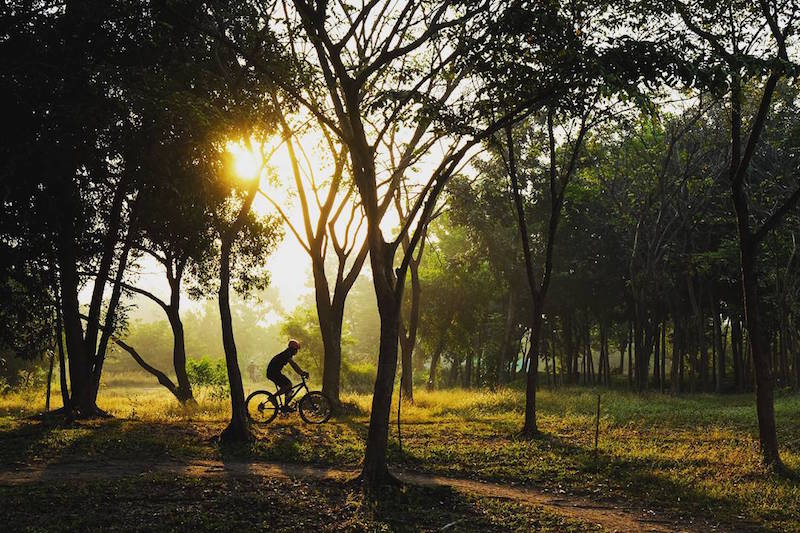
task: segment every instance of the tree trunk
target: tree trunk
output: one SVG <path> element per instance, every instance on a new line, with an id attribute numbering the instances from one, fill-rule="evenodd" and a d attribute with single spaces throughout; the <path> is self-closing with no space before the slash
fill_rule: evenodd
<path id="1" fill-rule="evenodd" d="M 73 222 L 71 219 L 62 223 L 62 233 L 58 248 L 58 259 L 59 263 L 61 303 L 66 345 L 66 351 L 68 358 L 71 389 L 71 396 L 69 404 L 77 417 L 91 417 L 97 415 L 98 411 L 92 398 L 90 362 L 86 349 L 80 315 L 80 306 L 78 298 L 78 290 L 79 282 L 77 272 L 77 259 L 74 249 Z"/>
<path id="2" fill-rule="evenodd" d="M 411 304 L 409 312 L 408 325 L 408 329 L 402 328 L 400 338 L 401 356 L 402 354 L 401 385 L 403 388 L 403 398 L 413 404 L 413 355 L 416 343 L 420 314 L 421 290 L 421 285 L 419 277 L 419 265 L 421 255 L 409 262 L 409 269 L 411 280 Z M 422 244 L 419 251 L 422 252 Z"/>
<path id="3" fill-rule="evenodd" d="M 244 391 L 233 330 L 230 303 L 230 262 L 231 250 L 236 237 L 244 224 L 258 188 L 258 179 L 254 179 L 247 196 L 233 224 L 221 237 L 220 269 L 220 283 L 218 296 L 222 333 L 222 338 L 231 398 L 231 420 L 220 436 L 223 442 L 242 442 L 251 440 L 252 436 L 246 409 Z"/>
<path id="4" fill-rule="evenodd" d="M 758 306 L 758 278 L 755 262 L 757 255 L 757 245 L 746 240 L 740 240 L 740 244 L 745 316 L 753 362 L 753 368 L 755 376 L 755 388 L 761 450 L 764 463 L 773 468 L 780 468 L 782 464 L 779 456 L 777 435 L 774 410 L 773 381 L 768 351 L 761 328 Z"/>
<path id="5" fill-rule="evenodd" d="M 388 470 L 386 453 L 388 440 L 389 419 L 398 355 L 398 342 L 400 315 L 399 308 L 391 294 L 390 280 L 386 278 L 383 262 L 372 259 L 373 271 L 381 272 L 373 277 L 380 280 L 375 281 L 381 324 L 378 365 L 369 424 L 362 477 L 367 486 L 373 489 L 394 481 Z"/>
<path id="6" fill-rule="evenodd" d="M 660 385 L 660 391 L 663 395 L 666 385 L 666 338 L 667 320 L 665 317 L 662 328 L 661 344 Z"/>
<path id="7" fill-rule="evenodd" d="M 771 468 L 777 470 L 782 468 L 779 452 L 774 411 L 773 383 L 768 350 L 761 326 L 759 312 L 757 260 L 759 253 L 759 243 L 751 231 L 747 193 L 745 189 L 744 176 L 747 166 L 741 154 L 741 90 L 738 70 L 732 76 L 731 105 L 731 141 L 730 174 L 731 196 L 736 215 L 739 249 L 745 326 L 747 330 L 755 377 L 756 402 L 761 451 L 764 463 Z M 763 125 L 767 108 L 762 105 L 754 120 L 748 143 L 748 149 L 752 147 L 758 136 Z M 762 104 L 769 103 L 778 78 L 773 73 L 768 80 L 763 93 Z"/>
<path id="8" fill-rule="evenodd" d="M 469 349 L 466 354 L 464 374 L 462 384 L 463 388 L 469 389 L 471 388 L 472 380 L 473 356 L 472 352 Z"/>
<path id="9" fill-rule="evenodd" d="M 402 281 L 395 278 L 393 267 L 393 252 L 382 236 L 377 219 L 368 218 L 368 235 L 370 250 L 370 260 L 377 303 L 380 319 L 380 336 L 377 373 L 375 383 L 363 467 L 360 477 L 368 490 L 375 490 L 383 485 L 397 483 L 388 471 L 387 458 L 387 451 L 390 411 L 398 360 L 398 342 L 400 330 L 402 291 Z"/>
<path id="10" fill-rule="evenodd" d="M 117 311 L 122 292 L 122 280 L 127 265 L 130 249 L 132 245 L 133 228 L 129 228 L 127 237 L 120 255 L 117 271 L 115 278 L 104 321 L 105 325 L 102 331 L 99 343 L 95 357 L 94 367 L 92 373 L 93 388 L 92 392 L 95 403 L 98 395 L 101 378 L 109 341 L 114 330 Z"/>
<path id="11" fill-rule="evenodd" d="M 316 310 L 319 322 L 324 352 L 323 356 L 322 391 L 332 403 L 335 410 L 340 407 L 342 351 L 341 344 L 344 309 L 347 295 L 355 278 L 350 276 L 344 277 L 338 273 L 332 299 L 321 253 L 316 247 L 312 247 L 312 271 L 314 279 Z M 359 271 L 363 262 L 363 255 L 359 254 L 353 267 Z"/>
<path id="12" fill-rule="evenodd" d="M 322 391 L 331 401 L 335 409 L 340 406 L 341 369 L 342 359 L 341 344 L 343 317 L 343 306 L 338 304 L 329 306 L 318 300 L 317 305 L 318 316 L 324 351 L 322 381 Z"/>
<path id="13" fill-rule="evenodd" d="M 541 305 L 538 301 L 534 301 L 533 308 L 533 314 L 531 318 L 531 337 L 528 354 L 528 358 L 529 362 L 526 383 L 525 419 L 522 431 L 523 436 L 531 437 L 538 433 L 536 414 L 536 391 L 538 383 L 538 365 L 542 320 Z"/>
<path id="14" fill-rule="evenodd" d="M 484 349 L 483 343 L 477 353 L 477 357 L 475 375 L 474 383 L 476 388 L 480 388 L 483 384 L 481 370 L 481 364 L 483 359 Z"/>
<path id="15" fill-rule="evenodd" d="M 624 375 L 624 366 L 625 356 L 629 340 L 627 333 L 626 334 L 624 341 L 620 344 L 619 349 L 619 363 L 618 372 L 620 376 Z"/>
<path id="16" fill-rule="evenodd" d="M 591 326 L 588 311 L 586 313 L 586 321 L 584 331 L 584 357 L 586 366 L 588 382 L 593 384 L 596 382 L 592 351 L 591 346 L 591 335 L 590 337 Z"/>
<path id="17" fill-rule="evenodd" d="M 51 386 L 54 366 L 55 352 L 52 350 L 50 350 L 49 363 L 47 377 L 46 389 L 46 393 L 45 412 L 49 412 L 50 410 Z"/>
<path id="18" fill-rule="evenodd" d="M 545 340 L 545 350 L 543 350 L 544 359 L 545 365 L 546 381 L 548 386 L 552 389 L 552 385 L 550 374 L 550 367 L 549 363 L 550 359 L 550 353 L 553 351 L 546 345 L 548 344 Z"/>
<path id="19" fill-rule="evenodd" d="M 113 261 L 116 245 L 119 239 L 119 233 L 122 214 L 123 202 L 127 188 L 127 179 L 123 178 L 115 189 L 108 220 L 108 231 L 105 237 L 97 274 L 94 279 L 94 285 L 87 315 L 89 317 L 87 322 L 85 336 L 86 351 L 90 364 L 93 368 L 98 366 L 97 358 L 97 343 L 100 324 L 100 316 L 102 304 L 102 299 Z M 92 372 L 91 392 L 93 402 L 96 395 L 94 388 L 94 372 Z"/>
<path id="20" fill-rule="evenodd" d="M 679 367 L 681 363 L 680 360 L 682 356 L 682 341 L 680 323 L 676 317 L 673 321 L 674 326 L 673 331 L 672 356 L 670 378 L 670 390 L 673 395 L 680 393 L 680 384 Z"/>
<path id="21" fill-rule="evenodd" d="M 445 331 L 442 336 L 437 346 L 432 355 L 431 359 L 427 389 L 429 391 L 433 391 L 435 387 L 436 375 L 440 358 L 443 351 L 446 345 L 447 335 Z"/>
<path id="22" fill-rule="evenodd" d="M 721 311 L 719 299 L 714 298 L 714 331 L 716 358 L 716 363 L 715 392 L 720 393 L 724 392 L 724 384 L 726 376 L 726 357 L 724 343 L 724 339 L 721 324 Z"/>
<path id="23" fill-rule="evenodd" d="M 505 361 L 510 360 L 511 331 L 513 326 L 514 314 L 514 291 L 509 289 L 506 307 L 506 314 L 503 331 L 503 335 L 497 360 L 497 371 L 495 377 L 496 384 L 500 384 L 507 381 L 508 376 L 503 376 L 503 370 Z"/>
<path id="24" fill-rule="evenodd" d="M 660 381 L 660 367 L 659 369 L 660 361 L 661 337 L 661 332 L 662 330 L 660 322 L 657 321 L 655 327 L 656 327 L 655 334 L 655 340 L 653 374 L 653 380 L 654 386 L 661 390 L 662 388 Z"/>
<path id="25" fill-rule="evenodd" d="M 179 308 L 171 306 L 168 315 L 169 321 L 173 334 L 173 366 L 175 373 L 177 384 L 177 398 L 181 403 L 194 402 L 192 387 L 187 374 L 186 365 L 185 337 L 183 325 L 179 313 Z"/>
<path id="26" fill-rule="evenodd" d="M 743 347 L 743 335 L 740 321 L 738 317 L 731 317 L 731 346 L 733 362 L 733 367 L 735 383 L 735 390 L 739 393 L 743 392 L 744 378 Z"/>
<path id="27" fill-rule="evenodd" d="M 57 345 L 59 361 L 59 373 L 62 403 L 65 412 L 70 412 L 70 397 L 67 379 L 67 375 L 63 336 L 63 328 L 60 302 L 56 302 L 56 309 Z M 56 287 L 59 295 L 61 291 Z"/>
<path id="28" fill-rule="evenodd" d="M 633 388 L 633 356 L 632 358 L 633 347 L 635 343 L 633 320 L 629 325 L 629 336 L 628 334 L 630 340 L 628 344 L 628 382 L 629 388 Z"/>

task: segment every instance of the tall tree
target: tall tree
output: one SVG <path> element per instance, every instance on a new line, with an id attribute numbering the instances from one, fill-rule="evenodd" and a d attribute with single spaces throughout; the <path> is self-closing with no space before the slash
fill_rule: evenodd
<path id="1" fill-rule="evenodd" d="M 391 480 L 386 461 L 390 407 L 397 362 L 400 311 L 407 267 L 419 242 L 424 224 L 435 208 L 436 201 L 444 185 L 471 148 L 543 99 L 538 91 L 525 92 L 505 116 L 486 127 L 478 102 L 463 91 L 469 81 L 466 73 L 474 70 L 466 55 L 489 43 L 488 23 L 505 12 L 486 9 L 487 5 L 446 1 L 414 1 L 398 7 L 390 2 L 370 2 L 358 10 L 346 4 L 314 4 L 300 0 L 292 2 L 293 11 L 282 9 L 270 14 L 280 23 L 288 49 L 294 50 L 311 70 L 315 81 L 308 88 L 322 87 L 326 98 L 319 103 L 307 93 L 282 81 L 258 56 L 235 42 L 218 24 L 211 22 L 209 32 L 239 51 L 256 69 L 264 73 L 331 130 L 346 145 L 354 180 L 366 218 L 371 270 L 381 322 L 378 365 L 362 478 L 371 489 Z M 422 145 L 434 122 L 424 117 L 445 117 L 446 111 L 458 108 L 459 128 L 451 147 L 421 180 L 424 184 L 397 237 L 386 239 L 380 224 L 392 201 L 394 188 L 408 169 L 416 150 Z M 382 161 L 387 160 L 382 139 L 396 127 L 414 119 L 428 124 L 419 136 L 404 145 L 403 163 L 388 176 L 381 176 Z M 442 101 L 421 98 L 427 93 L 440 96 L 450 90 L 453 96 Z M 409 246 L 398 256 L 401 239 L 410 234 Z M 459 89 L 451 89 L 453 80 L 457 80 Z"/>
<path id="2" fill-rule="evenodd" d="M 760 299 L 758 263 L 761 245 L 767 235 L 775 229 L 800 200 L 800 187 L 795 187 L 766 218 L 754 223 L 752 219 L 751 194 L 747 187 L 753 159 L 762 136 L 778 82 L 797 66 L 797 58 L 790 56 L 800 7 L 794 2 L 760 0 L 757 4 L 735 1 L 730 1 L 712 4 L 675 0 L 668 5 L 680 16 L 699 54 L 692 58 L 699 64 L 699 72 L 710 72 L 700 82 L 712 81 L 724 83 L 729 88 L 730 150 L 727 177 L 730 187 L 730 196 L 737 222 L 744 314 L 753 361 L 760 443 L 763 460 L 767 466 L 777 470 L 782 469 L 778 446 L 773 397 L 774 380 L 770 362 L 769 344 L 759 312 Z M 749 122 L 743 114 L 743 83 L 756 80 L 763 81 L 757 108 Z M 743 125 L 748 132 L 743 135 Z"/>
<path id="3" fill-rule="evenodd" d="M 567 137 L 574 139 L 567 146 L 565 156 L 558 153 L 555 136 L 554 111 L 549 109 L 544 120 L 548 142 L 546 152 L 549 162 L 547 173 L 547 201 L 550 207 L 545 233 L 542 266 L 538 275 L 534 263 L 535 259 L 531 247 L 531 234 L 526 216 L 522 190 L 537 190 L 526 183 L 522 186 L 512 127 L 508 126 L 505 132 L 505 147 L 504 158 L 511 183 L 516 213 L 532 304 L 530 323 L 530 339 L 527 371 L 525 421 L 522 431 L 524 436 L 531 436 L 537 433 L 536 412 L 536 390 L 538 378 L 538 366 L 542 336 L 542 321 L 545 302 L 553 271 L 553 255 L 555 240 L 567 187 L 577 167 L 579 155 L 587 129 L 588 109 L 579 120 L 576 133 Z M 530 168 L 525 179 L 532 180 L 536 179 L 537 170 Z M 532 133 L 526 132 L 528 138 L 535 137 Z"/>
<path id="4" fill-rule="evenodd" d="M 368 251 L 367 243 L 362 231 L 363 213 L 353 198 L 355 192 L 348 167 L 346 148 L 322 121 L 317 120 L 317 128 L 291 124 L 291 119 L 281 111 L 282 105 L 276 96 L 272 97 L 279 114 L 280 128 L 285 140 L 290 161 L 294 187 L 302 213 L 302 228 L 298 229 L 295 222 L 287 214 L 285 208 L 269 195 L 267 197 L 311 260 L 316 307 L 324 349 L 322 391 L 332 402 L 335 408 L 340 404 L 340 391 L 342 356 L 342 338 L 345 306 L 347 297 L 363 267 Z M 322 154 L 311 152 L 312 147 L 303 147 L 303 133 L 320 135 L 323 141 Z M 327 270 L 329 245 L 335 255 L 335 273 L 331 284 Z M 331 175 L 325 179 L 317 174 L 328 171 Z M 314 166 L 323 166 L 321 170 Z"/>

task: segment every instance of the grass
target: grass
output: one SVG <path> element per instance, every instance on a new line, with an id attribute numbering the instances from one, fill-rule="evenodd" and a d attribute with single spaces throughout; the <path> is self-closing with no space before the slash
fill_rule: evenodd
<path id="1" fill-rule="evenodd" d="M 686 521 L 707 519 L 736 529 L 747 523 L 763 530 L 800 531 L 800 484 L 797 480 L 770 475 L 760 467 L 753 398 L 749 395 L 696 395 L 678 398 L 586 389 L 542 390 L 538 396 L 540 437 L 529 441 L 518 439 L 524 399 L 520 390 L 506 389 L 497 392 L 453 390 L 415 393 L 415 404 L 402 406 L 402 454 L 398 446 L 394 405 L 390 441 L 390 461 L 397 467 L 456 476 L 524 484 L 655 511 Z M 362 457 L 370 398 L 365 395 L 348 395 L 343 400 L 353 405 L 352 413 L 321 427 L 303 425 L 296 415 L 281 418 L 265 429 L 258 429 L 259 439 L 251 445 L 223 449 L 209 439 L 224 427 L 229 406 L 199 393 L 197 407 L 185 410 L 161 390 L 109 387 L 102 392 L 100 404 L 117 418 L 64 427 L 22 419 L 43 407 L 42 395 L 31 392 L 12 393 L 0 398 L 0 463 L 52 462 L 101 457 L 146 459 L 238 457 L 244 459 L 275 460 L 328 465 L 356 466 Z M 776 408 L 783 460 L 796 473 L 800 471 L 800 396 L 778 395 Z M 387 514 L 360 515 L 353 511 L 353 520 L 377 520 L 360 523 L 368 529 L 399 528 Z M 466 516 L 478 507 L 488 513 L 479 520 L 498 520 L 502 510 L 490 510 L 500 502 L 471 501 L 458 508 Z M 594 457 L 594 415 L 597 393 L 602 394 L 598 461 Z M 325 488 L 317 497 L 335 507 L 342 505 L 335 494 Z M 540 512 L 530 519 L 550 528 Z"/>

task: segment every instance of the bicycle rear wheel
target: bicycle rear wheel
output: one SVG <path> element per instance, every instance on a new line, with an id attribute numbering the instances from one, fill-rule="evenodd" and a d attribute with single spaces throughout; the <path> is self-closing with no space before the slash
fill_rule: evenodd
<path id="1" fill-rule="evenodd" d="M 332 414 L 332 405 L 329 399 L 321 392 L 317 391 L 310 392 L 299 401 L 299 413 L 301 417 L 306 423 L 315 424 L 321 424 L 329 420 Z"/>
<path id="2" fill-rule="evenodd" d="M 266 424 L 272 421 L 276 416 L 278 412 L 278 402 L 272 393 L 263 390 L 251 393 L 247 398 L 246 403 L 248 416 L 253 423 L 260 424 Z"/>

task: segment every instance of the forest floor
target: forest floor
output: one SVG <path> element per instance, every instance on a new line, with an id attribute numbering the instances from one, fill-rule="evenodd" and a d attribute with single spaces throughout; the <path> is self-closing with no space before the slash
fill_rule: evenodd
<path id="1" fill-rule="evenodd" d="M 279 530 L 317 527 L 322 530 L 571 531 L 601 530 L 800 531 L 800 396 L 778 395 L 776 406 L 783 458 L 795 477 L 772 476 L 759 466 L 754 403 L 749 395 L 671 397 L 573 388 L 539 394 L 541 436 L 530 441 L 517 438 L 523 399 L 520 391 L 509 389 L 494 393 L 455 390 L 416 394 L 414 405 L 403 405 L 402 452 L 398 444 L 396 424 L 392 428 L 390 456 L 391 467 L 406 481 L 406 488 L 376 501 L 365 501 L 346 479 L 357 471 L 366 431 L 369 396 L 348 395 L 348 414 L 322 426 L 308 426 L 292 414 L 256 431 L 259 439 L 249 445 L 222 447 L 212 438 L 224 427 L 227 403 L 200 395 L 199 406 L 186 411 L 162 393 L 106 388 L 101 402 L 116 418 L 69 425 L 25 418 L 41 408 L 41 400 L 30 393 L 0 396 L 0 497 L 10 529 L 83 529 L 95 524 L 106 529 L 218 529 L 270 527 Z M 594 453 L 594 414 L 598 392 L 602 395 L 598 457 Z"/>

